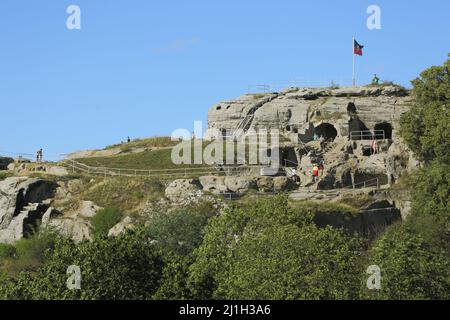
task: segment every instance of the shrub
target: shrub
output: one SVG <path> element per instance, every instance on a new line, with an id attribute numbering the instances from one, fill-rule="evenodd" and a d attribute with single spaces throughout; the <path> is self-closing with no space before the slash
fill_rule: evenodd
<path id="1" fill-rule="evenodd" d="M 214 215 L 214 210 L 208 202 L 197 206 L 177 209 L 169 212 L 164 211 L 154 212 L 147 224 L 147 230 L 149 237 L 157 241 L 158 245 L 162 247 L 164 251 L 168 250 L 181 255 L 188 255 L 197 247 L 201 244 L 203 237 L 203 230 L 209 218 Z"/>
<path id="2" fill-rule="evenodd" d="M 21 274 L 22 281 L 15 282 L 16 298 L 49 299 L 78 299 L 95 300 L 150 299 L 157 290 L 162 274 L 163 262 L 161 253 L 143 233 L 141 229 L 136 229 L 118 237 L 97 239 L 92 242 L 84 242 L 78 245 L 66 239 L 60 239 L 57 243 L 45 266 L 39 270 L 35 277 L 30 277 L 25 274 Z M 67 288 L 66 283 L 68 278 L 67 269 L 72 265 L 79 266 L 81 273 L 81 290 L 71 290 Z"/>
<path id="3" fill-rule="evenodd" d="M 0 244 L 0 260 L 10 258 L 14 258 L 16 255 L 16 249 L 13 245 L 9 244 Z"/>

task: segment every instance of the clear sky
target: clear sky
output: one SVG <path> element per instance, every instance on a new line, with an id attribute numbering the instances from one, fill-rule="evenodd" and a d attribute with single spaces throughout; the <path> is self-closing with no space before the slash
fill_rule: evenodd
<path id="1" fill-rule="evenodd" d="M 423 69 L 443 62 L 450 51 L 450 0 L 413 1 L 409 0 L 308 1 L 294 0 L 265 1 L 261 0 L 191 0 L 187 1 L 161 0 L 71 0 L 2 0 L 0 6 L 0 155 L 4 151 L 31 153 L 42 147 L 47 155 L 54 159 L 60 154 L 77 150 L 102 147 L 125 139 L 169 134 L 178 127 L 192 130 L 194 120 L 205 120 L 208 108 L 219 101 L 236 97 L 248 91 L 249 86 L 262 83 L 287 84 L 292 80 L 311 81 L 351 80 L 352 71 L 352 35 L 364 46 L 364 57 L 357 57 L 357 74 L 360 79 L 370 79 L 375 72 L 384 80 L 391 80 L 406 86 Z M 81 30 L 70 30 L 66 28 L 67 8 L 71 3 L 81 7 Z M 381 7 L 381 30 L 369 30 L 366 25 L 368 6 L 373 4 Z"/>

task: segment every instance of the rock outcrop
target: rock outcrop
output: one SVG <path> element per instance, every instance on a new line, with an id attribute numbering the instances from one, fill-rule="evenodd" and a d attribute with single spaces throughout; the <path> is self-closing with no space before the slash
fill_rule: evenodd
<path id="1" fill-rule="evenodd" d="M 43 216 L 49 208 L 47 201 L 55 195 L 56 184 L 52 182 L 37 178 L 15 177 L 11 177 L 0 182 L 0 243 L 11 243 L 29 235 L 36 229 L 41 222 Z"/>
<path id="2" fill-rule="evenodd" d="M 208 113 L 208 137 L 213 137 L 226 131 L 230 134 L 236 129 L 247 116 L 251 114 L 251 121 L 248 125 L 248 129 L 278 129 L 289 136 L 294 141 L 310 141 L 314 132 L 336 131 L 336 136 L 347 137 L 351 131 L 372 130 L 384 130 L 387 137 L 393 137 L 397 132 L 400 115 L 411 107 L 413 101 L 409 92 L 399 86 L 368 86 L 333 89 L 292 88 L 280 93 L 247 94 L 235 100 L 222 102 L 212 107 Z"/>
<path id="3" fill-rule="evenodd" d="M 91 201 L 80 201 L 75 207 L 67 211 L 62 215 L 50 220 L 48 225 L 57 231 L 61 234 L 70 238 L 75 242 L 78 243 L 84 240 L 92 240 L 93 236 L 92 229 L 92 225 L 90 220 L 102 207 L 98 206 Z"/>

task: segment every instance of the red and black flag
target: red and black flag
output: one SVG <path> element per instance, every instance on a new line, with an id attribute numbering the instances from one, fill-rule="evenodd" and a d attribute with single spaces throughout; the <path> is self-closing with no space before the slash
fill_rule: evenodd
<path id="1" fill-rule="evenodd" d="M 355 39 L 354 42 L 354 54 L 357 55 L 361 56 L 363 55 L 363 51 L 361 50 L 365 47 L 364 46 L 359 44 Z"/>

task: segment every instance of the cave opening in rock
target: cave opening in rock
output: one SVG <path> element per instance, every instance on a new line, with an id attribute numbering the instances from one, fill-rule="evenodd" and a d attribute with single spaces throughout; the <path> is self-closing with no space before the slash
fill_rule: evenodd
<path id="1" fill-rule="evenodd" d="M 347 107 L 347 110 L 348 114 L 356 114 L 357 112 L 357 110 L 356 105 L 352 102 L 350 102 Z"/>
<path id="2" fill-rule="evenodd" d="M 335 127 L 332 125 L 328 123 L 323 123 L 321 124 L 315 128 L 315 131 L 316 133 L 319 137 L 322 136 L 324 137 L 325 141 L 331 140 L 332 142 L 337 137 L 338 133 Z"/>
<path id="3" fill-rule="evenodd" d="M 383 122 L 375 125 L 374 129 L 377 136 L 378 137 L 382 135 L 381 131 L 384 131 L 384 138 L 387 139 L 392 139 L 392 133 L 393 129 L 391 124 L 387 122 Z M 381 132 L 378 132 L 379 131 Z"/>
<path id="4" fill-rule="evenodd" d="M 372 155 L 376 152 L 375 151 L 372 147 L 368 146 L 366 146 L 362 148 L 363 154 L 363 156 L 367 156 L 367 157 Z"/>

